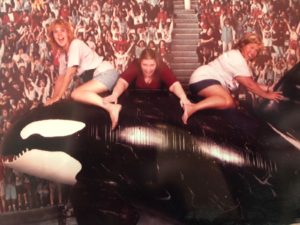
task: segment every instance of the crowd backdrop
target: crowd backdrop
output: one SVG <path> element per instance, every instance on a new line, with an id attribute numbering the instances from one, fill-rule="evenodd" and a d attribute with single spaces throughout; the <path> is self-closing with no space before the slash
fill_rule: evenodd
<path id="1" fill-rule="evenodd" d="M 51 94 L 53 84 L 58 72 L 58 52 L 51 51 L 47 38 L 47 28 L 51 22 L 57 18 L 62 18 L 68 21 L 73 25 L 75 36 L 84 41 L 95 51 L 107 60 L 111 61 L 118 71 L 122 72 L 132 60 L 138 57 L 143 49 L 147 47 L 153 48 L 170 67 L 172 67 L 172 38 L 177 16 L 173 6 L 173 0 L 23 0 L 0 0 L 0 141 L 11 125 L 13 120 L 26 111 L 46 102 Z M 199 34 L 198 46 L 194 49 L 198 57 L 199 66 L 208 63 L 223 52 L 233 48 L 236 41 L 246 32 L 255 32 L 261 35 L 265 48 L 261 51 L 257 60 L 251 65 L 258 83 L 273 85 L 283 76 L 285 72 L 295 65 L 300 60 L 300 0 L 197 0 L 197 5 L 193 9 L 198 18 Z M 67 198 L 61 185 L 36 178 L 7 169 L 0 165 L 0 208 L 1 212 L 34 208 L 66 203 Z M 70 87 L 70 91 L 82 81 L 76 79 Z"/>

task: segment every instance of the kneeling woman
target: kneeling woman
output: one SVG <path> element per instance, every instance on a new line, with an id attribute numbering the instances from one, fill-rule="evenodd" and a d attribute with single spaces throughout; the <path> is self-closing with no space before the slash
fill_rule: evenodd
<path id="1" fill-rule="evenodd" d="M 130 64 L 126 70 L 121 74 L 119 79 L 116 84 L 111 95 L 106 97 L 105 101 L 117 103 L 119 97 L 128 87 L 132 82 L 136 89 L 143 89 L 152 90 L 163 89 L 162 84 L 167 87 L 169 91 L 173 93 L 179 98 L 181 107 L 185 105 L 190 103 L 181 85 L 173 73 L 166 64 L 159 59 L 156 53 L 151 49 L 147 48 L 142 51 L 139 59 Z"/>
<path id="2" fill-rule="evenodd" d="M 189 117 L 197 111 L 211 108 L 218 109 L 227 109 L 235 107 L 235 102 L 230 92 L 238 88 L 239 84 L 246 86 L 247 90 L 261 97 L 268 99 L 277 101 L 282 99 L 283 97 L 280 92 L 274 92 L 267 86 L 256 83 L 252 77 L 252 72 L 249 65 L 256 57 L 259 51 L 263 46 L 260 38 L 255 34 L 248 34 L 241 38 L 236 45 L 235 49 L 225 52 L 217 58 L 206 65 L 200 67 L 195 70 L 190 78 L 189 87 L 192 94 L 204 97 L 204 99 L 195 104 L 188 104 L 184 106 L 185 110 L 182 119 L 185 124 L 187 123 Z"/>
<path id="3" fill-rule="evenodd" d="M 102 97 L 97 94 L 109 91 L 111 91 L 119 76 L 113 65 L 106 61 L 91 49 L 81 40 L 74 38 L 73 29 L 69 23 L 61 19 L 57 19 L 48 27 L 48 35 L 52 48 L 60 53 L 59 62 L 59 75 L 56 79 L 52 96 L 45 104 L 49 105 L 60 100 L 65 94 L 74 76 L 88 77 L 89 76 L 93 78 L 77 88 L 71 93 L 71 97 L 76 101 L 98 106 L 104 109 L 109 113 L 113 128 L 115 127 L 118 120 L 119 111 L 121 110 L 121 105 L 113 104 L 104 102 Z"/>

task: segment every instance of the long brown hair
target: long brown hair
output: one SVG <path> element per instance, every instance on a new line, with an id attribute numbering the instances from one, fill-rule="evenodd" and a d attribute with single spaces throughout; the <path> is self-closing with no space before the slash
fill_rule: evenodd
<path id="1" fill-rule="evenodd" d="M 56 20 L 52 22 L 48 28 L 47 33 L 49 42 L 51 46 L 54 50 L 60 50 L 62 49 L 61 46 L 58 45 L 55 40 L 53 34 L 54 31 L 56 26 L 60 26 L 65 29 L 66 29 L 68 38 L 68 41 L 71 42 L 74 38 L 73 28 L 71 24 L 68 22 L 62 19 L 56 19 Z"/>
<path id="2" fill-rule="evenodd" d="M 155 60 L 157 67 L 158 67 L 160 63 L 160 59 L 158 55 L 155 51 L 150 48 L 149 49 L 148 47 L 144 49 L 141 53 L 139 60 L 139 64 L 141 64 L 141 61 L 145 59 L 151 59 Z"/>

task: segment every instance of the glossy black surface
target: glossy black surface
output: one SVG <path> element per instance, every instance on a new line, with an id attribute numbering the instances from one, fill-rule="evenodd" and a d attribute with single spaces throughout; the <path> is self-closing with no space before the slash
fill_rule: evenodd
<path id="1" fill-rule="evenodd" d="M 262 102 L 258 110 L 260 116 L 264 118 L 268 121 L 272 123 L 276 128 L 293 136 L 299 140 L 300 138 L 300 63 L 298 63 L 289 71 L 285 75 L 281 81 L 275 86 L 275 90 L 281 91 L 285 97 L 285 99 L 279 102 L 267 101 Z"/>

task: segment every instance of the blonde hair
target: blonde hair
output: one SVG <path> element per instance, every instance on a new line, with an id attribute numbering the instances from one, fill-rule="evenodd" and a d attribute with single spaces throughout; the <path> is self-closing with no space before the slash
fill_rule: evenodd
<path id="1" fill-rule="evenodd" d="M 71 42 L 74 38 L 74 34 L 72 25 L 68 22 L 62 19 L 56 19 L 56 20 L 52 22 L 50 26 L 48 28 L 47 33 L 49 42 L 52 48 L 52 49 L 57 50 L 62 49 L 61 46 L 58 45 L 54 38 L 54 36 L 53 34 L 56 27 L 57 26 L 59 26 L 67 30 L 68 41 Z"/>
<path id="2" fill-rule="evenodd" d="M 263 47 L 263 45 L 262 40 L 260 36 L 254 33 L 247 33 L 235 44 L 234 48 L 237 49 L 242 50 L 242 48 L 248 44 L 256 44 L 260 46 L 262 49 Z"/>

